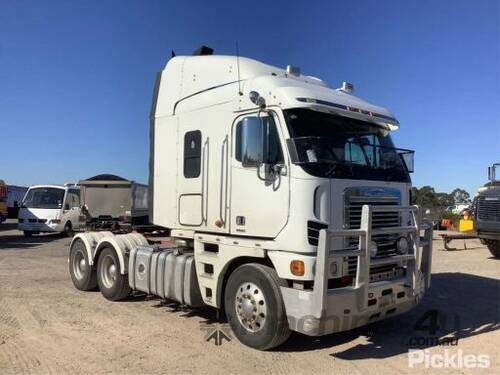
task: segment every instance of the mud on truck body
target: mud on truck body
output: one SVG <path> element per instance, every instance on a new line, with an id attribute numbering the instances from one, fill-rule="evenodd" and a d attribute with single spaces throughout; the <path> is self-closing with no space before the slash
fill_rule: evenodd
<path id="1" fill-rule="evenodd" d="M 408 205 L 413 151 L 394 148 L 390 135 L 400 124 L 388 110 L 368 103 L 352 94 L 352 86 L 346 83 L 339 89 L 333 89 L 319 79 L 301 74 L 297 68 L 280 69 L 251 59 L 207 54 L 207 49 L 201 49 L 201 55 L 173 57 L 157 77 L 151 116 L 150 139 L 150 219 L 153 224 L 165 228 L 169 235 L 167 242 L 137 233 L 116 235 L 111 232 L 89 232 L 76 235 L 71 243 L 69 269 L 75 286 L 84 291 L 98 286 L 107 300 L 123 299 L 134 289 L 194 307 L 207 305 L 224 311 L 236 337 L 246 345 L 263 350 L 278 346 L 294 331 L 314 336 L 347 330 L 408 311 L 419 302 L 430 285 L 432 228 L 421 223 L 419 207 Z"/>

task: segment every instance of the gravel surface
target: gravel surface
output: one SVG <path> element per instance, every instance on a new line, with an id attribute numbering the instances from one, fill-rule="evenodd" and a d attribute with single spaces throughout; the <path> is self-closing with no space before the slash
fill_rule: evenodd
<path id="1" fill-rule="evenodd" d="M 74 288 L 69 276 L 67 261 L 69 238 L 47 235 L 23 238 L 12 220 L 0 225 L 0 374 L 25 373 L 43 374 L 76 373 L 124 373 L 287 374 L 320 373 L 351 374 L 458 373 L 454 369 L 428 368 L 421 364 L 408 368 L 408 348 L 417 340 L 428 340 L 428 336 L 442 337 L 451 332 L 458 340 L 457 345 L 445 346 L 431 342 L 426 345 L 431 354 L 484 354 L 489 356 L 490 368 L 485 370 L 461 368 L 459 373 L 499 373 L 500 317 L 500 260 L 492 258 L 488 250 L 477 240 L 467 240 L 467 251 L 444 251 L 440 237 L 435 233 L 432 287 L 421 304 L 409 313 L 348 332 L 317 338 L 294 334 L 286 344 L 270 352 L 260 352 L 241 345 L 237 340 L 224 341 L 218 346 L 204 338 L 210 328 L 227 328 L 212 309 L 183 310 L 174 305 L 165 305 L 158 299 L 137 295 L 124 302 L 108 302 L 97 292 L 80 292 Z M 415 329 L 415 324 L 427 311 L 437 311 L 439 328 L 435 335 Z M 453 246 L 462 246 L 464 241 L 457 241 Z"/>

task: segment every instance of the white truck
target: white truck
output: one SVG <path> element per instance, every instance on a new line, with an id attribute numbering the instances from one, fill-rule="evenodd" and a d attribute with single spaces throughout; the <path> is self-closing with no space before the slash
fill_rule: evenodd
<path id="1" fill-rule="evenodd" d="M 413 151 L 394 148 L 390 133 L 400 125 L 390 112 L 354 96 L 352 85 L 346 83 L 339 89 L 333 89 L 319 79 L 301 74 L 299 69 L 289 66 L 284 70 L 248 58 L 212 55 L 210 49 L 203 48 L 194 56 L 173 57 L 157 77 L 150 121 L 150 219 L 154 225 L 164 228 L 169 238 L 134 233 L 90 232 L 77 234 L 70 244 L 69 269 L 74 285 L 82 291 L 98 287 L 106 299 L 115 301 L 126 298 L 133 289 L 193 307 L 207 305 L 224 311 L 235 336 L 245 345 L 262 350 L 273 348 L 286 341 L 291 331 L 317 336 L 347 330 L 408 311 L 419 302 L 430 285 L 432 242 L 432 227 L 421 223 L 419 207 L 409 205 Z"/>

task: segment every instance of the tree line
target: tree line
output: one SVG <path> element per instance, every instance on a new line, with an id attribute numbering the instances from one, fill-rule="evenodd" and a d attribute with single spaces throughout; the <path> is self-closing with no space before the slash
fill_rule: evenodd
<path id="1" fill-rule="evenodd" d="M 437 210 L 445 210 L 447 207 L 462 204 L 472 204 L 471 198 L 469 193 L 463 189 L 459 188 L 454 189 L 451 193 L 436 192 L 434 188 L 430 186 L 424 186 L 420 188 L 414 187 L 411 188 L 411 200 L 412 204 L 415 204 L 426 209 Z"/>

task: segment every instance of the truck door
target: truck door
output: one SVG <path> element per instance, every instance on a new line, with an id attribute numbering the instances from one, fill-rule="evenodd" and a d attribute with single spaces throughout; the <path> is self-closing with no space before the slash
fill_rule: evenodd
<path id="1" fill-rule="evenodd" d="M 283 150 L 283 137 L 280 131 L 278 117 L 274 115 L 260 115 L 254 114 L 238 118 L 233 125 L 232 134 L 231 181 L 231 233 L 238 235 L 274 238 L 287 223 L 289 212 L 289 178 L 288 167 Z M 264 141 L 265 146 L 264 152 L 269 163 L 258 166 L 244 166 L 242 162 L 243 157 L 242 152 L 243 144 L 259 146 Z M 247 121 L 262 122 L 265 130 L 263 135 L 246 131 L 242 125 L 246 117 Z"/>
<path id="2" fill-rule="evenodd" d="M 80 191 L 76 189 L 68 189 L 66 193 L 65 202 L 63 206 L 63 216 L 61 221 L 63 224 L 67 221 L 70 221 L 73 229 L 78 230 L 80 225 L 79 219 L 80 213 Z"/>

